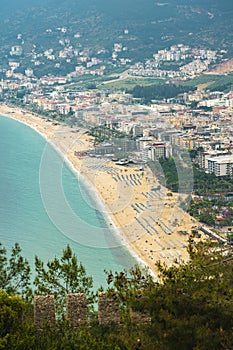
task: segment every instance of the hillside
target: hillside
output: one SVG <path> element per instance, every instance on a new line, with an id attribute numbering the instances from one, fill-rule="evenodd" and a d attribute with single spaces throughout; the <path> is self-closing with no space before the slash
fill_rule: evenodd
<path id="1" fill-rule="evenodd" d="M 66 47 L 72 46 L 78 50 L 88 50 L 92 55 L 111 60 L 112 56 L 112 50 L 114 43 L 120 43 L 124 49 L 119 56 L 135 61 L 151 58 L 156 51 L 174 44 L 182 43 L 199 47 L 204 46 L 211 49 L 223 49 L 228 51 L 228 56 L 232 55 L 233 27 L 232 17 L 233 13 L 233 3 L 227 0 L 188 0 L 171 0 L 167 2 L 157 2 L 150 0 L 145 1 L 141 0 L 90 0 L 86 1 L 78 0 L 57 1 L 53 0 L 20 0 L 22 1 L 12 0 L 10 4 L 7 0 L 2 0 L 0 14 L 0 52 L 2 59 L 0 63 L 0 68 L 5 67 L 12 46 L 21 44 L 23 51 L 22 57 L 24 62 L 24 68 L 28 66 L 32 56 L 36 54 L 43 54 L 47 49 L 52 49 L 54 53 L 59 52 L 62 45 Z M 76 60 L 70 57 L 67 66 L 68 71 L 73 69 Z M 47 67 L 36 68 L 41 69 L 48 73 L 52 62 L 48 62 Z"/>

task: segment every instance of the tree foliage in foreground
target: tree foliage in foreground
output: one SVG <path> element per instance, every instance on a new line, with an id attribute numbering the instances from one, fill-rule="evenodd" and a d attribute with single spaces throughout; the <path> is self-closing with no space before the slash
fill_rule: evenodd
<path id="1" fill-rule="evenodd" d="M 168 268 L 165 264 L 158 263 L 159 276 L 161 283 L 157 285 L 151 290 L 144 294 L 144 298 L 140 300 L 141 307 L 149 312 L 152 318 L 152 323 L 150 328 L 148 328 L 148 335 L 158 347 L 158 349 L 193 349 L 197 350 L 212 349 L 232 349 L 233 345 L 233 255 L 231 247 L 221 249 L 217 246 L 200 243 L 196 246 L 189 244 L 190 262 Z"/>
<path id="2" fill-rule="evenodd" d="M 196 244 L 190 240 L 189 248 L 190 260 L 179 264 L 175 262 L 173 266 L 169 267 L 159 262 L 157 263 L 158 275 L 158 281 L 154 281 L 149 274 L 138 267 L 133 268 L 129 271 L 116 272 L 108 271 L 107 275 L 108 291 L 116 293 L 121 305 L 122 314 L 126 316 L 130 308 L 136 311 L 148 314 L 151 318 L 151 323 L 141 324 L 133 324 L 128 317 L 122 317 L 122 323 L 118 325 L 104 326 L 98 324 L 93 317 L 90 326 L 86 328 L 74 329 L 61 317 L 55 327 L 48 328 L 37 334 L 33 324 L 33 313 L 32 304 L 4 292 L 0 292 L 0 349 L 46 349 L 109 350 L 172 350 L 176 349 L 187 350 L 224 350 L 233 348 L 233 252 L 230 246 L 221 246 L 210 243 L 202 243 Z M 84 270 L 77 274 L 80 266 L 70 248 L 66 247 L 60 259 L 56 258 L 48 264 L 46 269 L 38 258 L 37 265 L 37 288 L 45 293 L 64 293 L 75 292 L 84 287 L 88 294 L 88 286 Z"/>
<path id="3" fill-rule="evenodd" d="M 31 296 L 30 281 L 31 276 L 29 263 L 21 254 L 21 249 L 18 243 L 13 246 L 9 257 L 7 256 L 7 252 L 0 242 L 0 290 L 3 290 L 10 294 L 22 295 L 21 296 L 26 299 Z"/>
<path id="4" fill-rule="evenodd" d="M 0 290 L 0 349 L 7 349 L 11 350 L 16 349 L 29 349 L 30 344 L 31 344 L 35 341 L 36 337 L 35 331 L 33 323 L 33 306 L 30 304 L 22 300 L 22 298 L 18 296 L 13 296 L 6 293 Z"/>
<path id="5" fill-rule="evenodd" d="M 150 325 L 141 325 L 138 330 L 143 341 L 140 349 L 164 349 L 168 350 L 181 349 L 188 350 L 193 349 L 198 350 L 233 349 L 233 252 L 230 246 L 220 248 L 217 244 L 207 243 L 194 244 L 190 239 L 189 250 L 190 258 L 189 262 L 180 264 L 176 263 L 171 268 L 159 262 L 157 264 L 159 283 L 151 282 L 146 278 L 143 283 L 141 274 L 134 269 L 128 274 L 116 273 L 113 279 L 110 273 L 110 283 L 117 291 L 120 301 L 127 300 L 128 306 L 140 312 L 147 312 L 152 320 Z"/>
<path id="6" fill-rule="evenodd" d="M 94 295 L 91 289 L 93 286 L 93 281 L 92 277 L 87 276 L 85 268 L 81 262 L 79 264 L 78 261 L 77 256 L 73 253 L 69 245 L 63 250 L 63 254 L 61 258 L 56 257 L 52 260 L 47 262 L 46 268 L 43 261 L 36 256 L 35 259 L 35 266 L 36 276 L 34 281 L 34 285 L 36 286 L 35 294 L 41 295 L 54 294 L 57 308 L 57 312 L 61 314 L 63 313 L 63 309 L 65 305 L 66 294 L 71 293 L 86 293 L 87 298 L 89 303 L 93 302 L 94 298 Z"/>

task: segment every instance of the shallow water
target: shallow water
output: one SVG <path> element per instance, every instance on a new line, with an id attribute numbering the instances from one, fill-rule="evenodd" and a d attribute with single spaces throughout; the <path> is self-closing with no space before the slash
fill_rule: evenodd
<path id="1" fill-rule="evenodd" d="M 23 254 L 30 262 L 33 268 L 34 255 L 37 255 L 45 261 L 61 254 L 68 243 L 86 268 L 88 274 L 93 276 L 95 288 L 105 284 L 105 278 L 104 269 L 118 271 L 131 266 L 136 262 L 124 246 L 118 246 L 112 230 L 102 213 L 102 209 L 95 200 L 94 196 L 69 168 L 43 137 L 28 126 L 6 117 L 0 117 L 0 208 L 0 240 L 8 251 L 17 241 L 23 249 Z M 95 201 L 94 206 L 90 205 L 91 201 Z M 99 212 L 96 208 L 100 208 Z"/>

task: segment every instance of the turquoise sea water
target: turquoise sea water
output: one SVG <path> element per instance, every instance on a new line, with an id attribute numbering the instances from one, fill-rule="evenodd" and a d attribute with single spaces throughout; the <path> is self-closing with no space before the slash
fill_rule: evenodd
<path id="1" fill-rule="evenodd" d="M 22 246 L 23 254 L 33 266 L 34 256 L 37 255 L 45 261 L 61 254 L 66 245 L 70 245 L 86 268 L 88 274 L 93 276 L 95 288 L 106 283 L 104 269 L 118 271 L 133 265 L 135 261 L 125 248 L 118 245 L 110 228 L 100 210 L 95 210 L 98 206 L 91 191 L 88 192 L 86 188 L 54 150 L 38 133 L 27 126 L 14 120 L 0 116 L 0 231 L 0 241 L 9 251 L 16 241 Z"/>

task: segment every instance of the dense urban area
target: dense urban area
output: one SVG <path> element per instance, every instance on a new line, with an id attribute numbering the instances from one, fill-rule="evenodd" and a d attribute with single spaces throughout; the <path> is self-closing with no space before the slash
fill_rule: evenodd
<path id="1" fill-rule="evenodd" d="M 64 47 L 59 53 L 60 59 L 67 60 L 69 55 L 76 55 L 78 63 L 74 71 L 64 76 L 50 75 L 36 77 L 32 67 L 44 60 L 54 60 L 53 49 L 45 51 L 43 56 L 34 54 L 29 67 L 22 73 L 17 73 L 23 51 L 20 45 L 12 47 L 9 54 L 9 66 L 0 84 L 1 101 L 44 116 L 55 123 L 65 122 L 73 127 L 85 128 L 95 139 L 95 147 L 88 152 L 90 156 L 102 156 L 119 159 L 130 158 L 137 162 L 148 163 L 155 169 L 154 163 L 160 161 L 165 171 L 165 185 L 174 191 L 178 191 L 179 183 L 175 165 L 172 173 L 171 168 L 166 171 L 166 162 L 183 149 L 188 150 L 193 161 L 195 180 L 188 212 L 221 233 L 231 237 L 232 215 L 232 189 L 231 180 L 233 171 L 232 116 L 233 99 L 232 82 L 232 60 L 223 58 L 225 53 L 202 48 L 192 48 L 182 43 L 157 51 L 149 61 L 135 63 L 125 68 L 125 61 L 117 60 L 118 53 L 124 49 L 120 43 L 115 43 L 112 54 L 112 73 L 105 72 L 105 61 L 89 56 L 88 52 L 76 52 L 65 43 L 61 43 Z M 211 183 L 209 186 L 198 180 L 201 176 Z M 117 69 L 122 73 L 113 73 Z"/>

